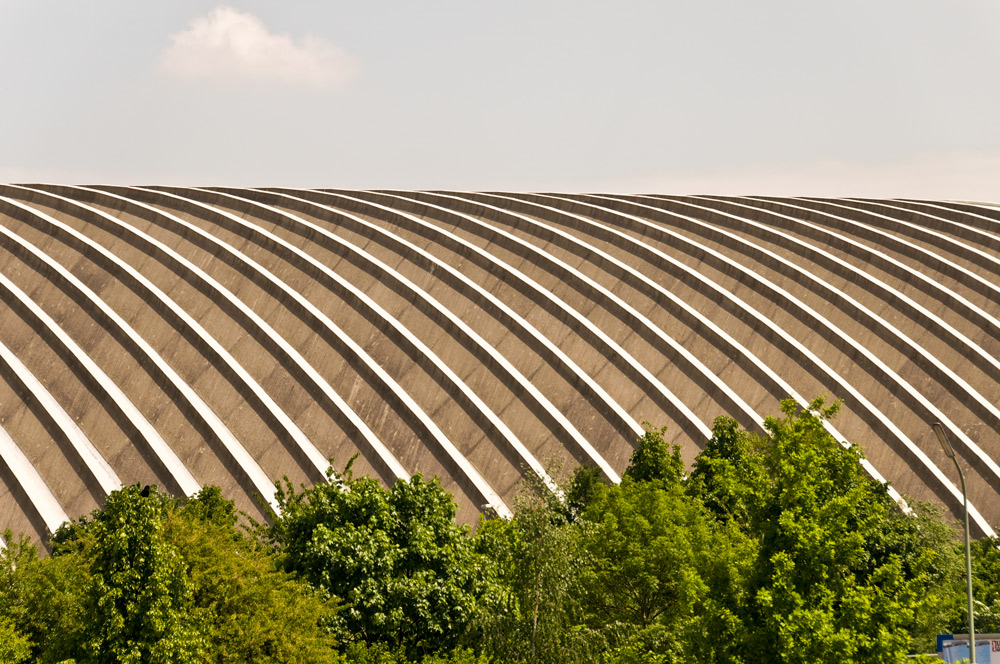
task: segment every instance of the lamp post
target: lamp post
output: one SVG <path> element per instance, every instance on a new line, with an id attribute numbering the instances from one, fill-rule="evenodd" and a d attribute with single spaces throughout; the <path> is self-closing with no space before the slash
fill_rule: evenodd
<path id="1" fill-rule="evenodd" d="M 965 547 L 968 605 L 969 627 L 970 658 L 971 664 L 976 664 L 974 616 L 970 541 L 969 529 L 968 502 L 966 484 L 954 450 L 951 444 L 946 431 L 940 422 L 933 422 L 932 427 L 946 455 L 954 462 L 959 475 L 962 489 L 964 509 Z"/>

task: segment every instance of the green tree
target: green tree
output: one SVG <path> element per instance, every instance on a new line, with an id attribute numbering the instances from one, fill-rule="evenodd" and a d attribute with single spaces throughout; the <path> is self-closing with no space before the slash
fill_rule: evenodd
<path id="1" fill-rule="evenodd" d="M 736 420 L 726 417 L 719 417 L 714 422 L 712 436 L 701 453 L 697 455 L 687 486 L 689 494 L 699 498 L 710 512 L 723 522 L 733 521 L 745 532 L 756 532 L 769 515 L 758 512 L 767 504 L 767 496 L 771 489 L 771 482 L 763 455 L 767 445 L 766 440 L 741 428 Z"/>
<path id="2" fill-rule="evenodd" d="M 864 534 L 867 559 L 858 575 L 872 575 L 880 568 L 898 559 L 902 577 L 906 585 L 917 590 L 919 596 L 905 608 L 905 612 L 912 612 L 912 621 L 907 624 L 907 630 L 912 638 L 910 650 L 914 652 L 933 652 L 936 646 L 936 635 L 946 631 L 947 617 L 957 605 L 964 607 L 964 557 L 957 530 L 943 519 L 940 508 L 924 502 L 909 500 L 910 514 L 905 514 L 885 496 L 882 500 L 881 518 L 872 521 L 872 527 Z"/>
<path id="3" fill-rule="evenodd" d="M 607 484 L 605 476 L 599 467 L 583 465 L 576 468 L 570 478 L 565 491 L 565 504 L 563 508 L 568 521 L 573 522 L 579 517 L 593 499 L 599 486 Z M 557 500 L 553 502 L 545 488 L 537 487 L 548 500 L 550 508 L 558 510 L 560 506 Z"/>
<path id="4" fill-rule="evenodd" d="M 312 587 L 279 568 L 277 556 L 254 539 L 244 536 L 237 527 L 237 515 L 233 502 L 223 499 L 218 487 L 207 487 L 181 508 L 169 510 L 164 522 L 164 537 L 181 552 L 187 569 L 192 601 L 192 615 L 197 618 L 205 643 L 205 661 L 226 664 L 250 662 L 263 664 L 329 662 L 336 642 L 326 627 L 336 619 L 336 604 L 322 600 Z"/>
<path id="5" fill-rule="evenodd" d="M 665 441 L 663 437 L 666 431 L 666 427 L 656 429 L 648 423 L 643 423 L 647 430 L 637 442 L 637 446 L 630 459 L 629 465 L 624 475 L 635 481 L 642 481 L 661 480 L 669 484 L 677 484 L 684 476 L 685 467 L 680 455 L 680 445 L 675 445 L 671 448 Z"/>
<path id="6" fill-rule="evenodd" d="M 14 630 L 24 636 L 31 643 L 31 658 L 38 663 L 57 662 L 73 658 L 78 654 L 86 621 L 84 598 L 90 583 L 89 566 L 80 559 L 72 556 L 39 559 L 36 547 L 23 537 L 13 541 L 9 532 L 4 535 L 9 547 L 0 554 L 0 615 L 9 620 Z"/>
<path id="7" fill-rule="evenodd" d="M 566 508 L 546 490 L 534 487 L 523 492 L 515 503 L 515 517 L 510 521 L 494 519 L 482 522 L 476 536 L 476 548 L 494 562 L 500 581 L 506 592 L 498 609 L 480 616 L 476 628 L 485 650 L 498 661 L 555 664 L 595 661 L 604 643 L 585 623 L 581 595 L 581 575 L 588 563 L 581 534 L 590 525 L 577 520 L 571 522 Z M 583 476 L 587 492 L 595 488 L 590 472 Z"/>
<path id="8" fill-rule="evenodd" d="M 9 618 L 0 617 L 0 664 L 18 664 L 27 660 L 31 653 L 31 644 L 27 637 L 17 630 L 13 620 Z"/>
<path id="9" fill-rule="evenodd" d="M 592 525 L 583 539 L 590 563 L 581 576 L 589 625 L 607 639 L 611 656 L 627 662 L 631 656 L 666 662 L 740 662 L 739 650 L 729 646 L 743 630 L 738 614 L 739 596 L 753 553 L 753 546 L 739 531 L 711 520 L 698 500 L 685 494 L 676 473 L 669 473 L 666 480 L 633 481 L 628 473 L 622 484 L 599 491 L 583 515 Z"/>
<path id="10" fill-rule="evenodd" d="M 977 633 L 1000 632 L 1000 537 L 985 537 L 971 543 L 973 578 L 973 593 L 975 605 L 975 625 Z M 953 633 L 968 633 L 968 616 L 965 575 L 964 570 L 964 543 L 956 547 L 961 559 L 961 571 L 954 585 L 954 594 L 948 612 L 946 631 Z"/>
<path id="11" fill-rule="evenodd" d="M 23 540 L 13 543 L 0 557 L 0 611 L 32 644 L 31 658 L 38 662 L 219 662 L 330 662 L 336 644 L 325 627 L 335 616 L 336 606 L 321 600 L 310 586 L 279 569 L 273 551 L 240 532 L 233 503 L 223 499 L 217 487 L 207 488 L 189 501 L 177 501 L 156 491 L 141 492 L 136 485 L 111 493 L 103 509 L 62 527 L 53 538 L 53 556 L 39 560 L 35 548 Z"/>
<path id="12" fill-rule="evenodd" d="M 780 662 L 880 662 L 901 660 L 911 646 L 911 634 L 940 609 L 940 594 L 935 585 L 948 576 L 947 537 L 940 530 L 931 538 L 921 538 L 916 529 L 920 522 L 904 516 L 889 496 L 886 487 L 864 475 L 857 446 L 845 449 L 827 433 L 823 423 L 837 412 L 838 403 L 826 408 L 821 397 L 800 412 L 793 400 L 782 401 L 782 418 L 767 418 L 764 438 L 751 437 L 727 420 L 717 420 L 712 439 L 698 460 L 689 487 L 723 520 L 731 520 L 760 545 L 748 586 L 743 621 L 748 628 L 744 641 L 748 652 L 768 653 Z M 920 550 L 931 543 L 933 551 Z"/>
<path id="13" fill-rule="evenodd" d="M 86 660 L 97 662 L 145 663 L 202 661 L 205 657 L 206 643 L 194 620 L 192 587 L 186 573 L 184 560 L 178 548 L 163 537 L 163 522 L 169 499 L 154 491 L 143 497 L 137 484 L 112 493 L 89 529 L 93 541 L 91 569 L 92 582 L 87 604 L 87 619 L 91 628 L 83 644 Z"/>
<path id="14" fill-rule="evenodd" d="M 288 481 L 277 493 L 281 514 L 266 534 L 282 551 L 287 570 L 303 575 L 310 583 L 345 603 L 340 615 L 345 637 L 404 649 L 411 656 L 449 650 L 459 644 L 472 618 L 489 601 L 494 590 L 482 570 L 489 562 L 474 551 L 469 529 L 455 524 L 455 502 L 436 479 L 426 483 L 419 474 L 407 481 L 400 480 L 388 491 L 371 478 L 353 478 L 349 464 L 342 475 L 330 471 L 331 482 L 297 492 Z"/>
<path id="15" fill-rule="evenodd" d="M 401 650 L 388 648 L 385 644 L 368 644 L 362 641 L 358 641 L 347 646 L 342 661 L 346 664 L 481 664 L 490 664 L 491 660 L 484 655 L 477 655 L 473 650 L 465 648 L 457 648 L 451 651 L 427 655 L 421 658 L 411 659 L 406 657 L 405 653 Z"/>
<path id="16" fill-rule="evenodd" d="M 977 601 L 976 616 L 976 628 L 983 632 L 1000 632 L 1000 537 L 993 538 L 983 538 L 975 542 L 973 546 L 974 580 L 974 595 Z"/>

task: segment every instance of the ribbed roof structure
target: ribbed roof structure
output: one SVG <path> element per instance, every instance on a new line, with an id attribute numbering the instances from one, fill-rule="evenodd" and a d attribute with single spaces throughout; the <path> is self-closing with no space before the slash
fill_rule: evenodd
<path id="1" fill-rule="evenodd" d="M 869 472 L 910 497 L 938 501 L 957 514 L 962 506 L 954 467 L 940 449 L 929 423 L 943 422 L 967 472 L 975 531 L 992 535 L 1000 516 L 1000 206 L 951 202 L 546 194 L 92 186 L 0 185 L 0 526 L 42 538 L 66 518 L 86 514 L 122 483 L 156 484 L 180 495 L 214 483 L 255 516 L 263 512 L 251 496 L 274 503 L 274 479 L 319 483 L 331 457 L 339 468 L 357 453 L 354 470 L 389 481 L 419 472 L 438 476 L 457 498 L 464 521 L 487 509 L 505 516 L 526 474 L 551 483 L 551 468 L 590 464 L 617 481 L 646 422 L 664 426 L 689 463 L 705 443 L 714 417 L 726 414 L 755 429 L 786 395 L 805 403 L 823 392 L 845 403 L 829 431 L 864 448 Z"/>

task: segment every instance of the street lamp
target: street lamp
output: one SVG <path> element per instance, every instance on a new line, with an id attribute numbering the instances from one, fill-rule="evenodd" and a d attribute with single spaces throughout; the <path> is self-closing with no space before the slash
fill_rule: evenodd
<path id="1" fill-rule="evenodd" d="M 962 490 L 964 505 L 965 547 L 968 605 L 969 627 L 970 659 L 971 664 L 976 664 L 973 595 L 972 581 L 971 552 L 969 531 L 968 500 L 965 480 L 954 450 L 951 444 L 946 431 L 940 422 L 933 422 L 932 427 L 945 453 L 954 463 L 959 474 Z"/>

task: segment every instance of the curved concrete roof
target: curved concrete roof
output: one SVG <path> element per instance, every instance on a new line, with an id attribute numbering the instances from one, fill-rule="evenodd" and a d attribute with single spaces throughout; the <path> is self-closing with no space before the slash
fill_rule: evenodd
<path id="1" fill-rule="evenodd" d="M 929 422 L 944 422 L 966 469 L 976 530 L 992 534 L 1000 522 L 1000 209 L 990 205 L 953 202 L 489 193 L 0 185 L 0 526 L 42 538 L 67 516 L 86 514 L 120 483 L 156 484 L 185 495 L 217 483 L 248 512 L 262 514 L 252 495 L 273 503 L 273 480 L 286 475 L 295 483 L 323 481 L 327 458 L 340 467 L 357 452 L 354 470 L 389 481 L 419 472 L 441 476 L 468 521 L 484 508 L 506 515 L 522 479 L 529 473 L 554 486 L 553 469 L 587 462 L 617 481 L 646 422 L 663 426 L 690 462 L 705 442 L 714 417 L 728 414 L 753 429 L 789 395 L 804 403 L 821 392 L 845 400 L 842 414 L 828 426 L 838 440 L 861 443 L 869 472 L 910 497 L 940 501 L 957 514 L 962 504 L 954 468 L 938 447 Z"/>

